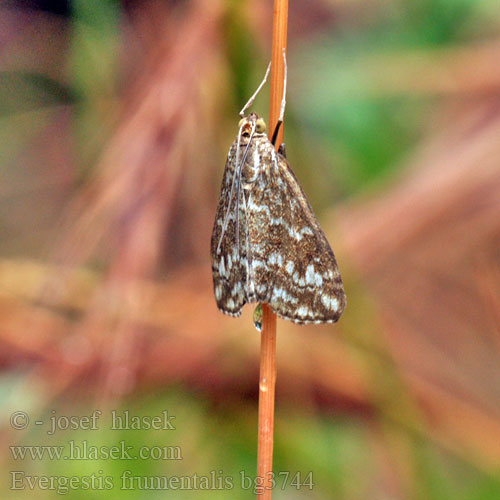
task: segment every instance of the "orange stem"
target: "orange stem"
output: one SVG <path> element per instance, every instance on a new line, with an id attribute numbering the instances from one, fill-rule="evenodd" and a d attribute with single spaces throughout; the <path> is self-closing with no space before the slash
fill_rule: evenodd
<path id="1" fill-rule="evenodd" d="M 258 455 L 257 474 L 260 479 L 262 487 L 257 495 L 258 500 L 272 500 L 271 480 L 273 456 L 274 428 L 275 385 L 276 377 L 276 317 L 268 305 L 263 304 L 263 320 L 261 336 L 261 349 L 259 395 L 258 440 Z M 275 0 L 273 16 L 272 65 L 271 74 L 269 133 L 272 134 L 279 117 L 284 85 L 284 69 L 283 50 L 287 47 L 288 0 Z M 276 143 L 277 148 L 283 142 L 283 126 L 282 124 Z"/>
<path id="2" fill-rule="evenodd" d="M 283 50 L 287 48 L 288 1 L 288 0 L 274 0 L 273 25 L 272 56 L 270 96 L 270 106 L 269 133 L 272 134 L 279 117 L 281 104 L 283 95 L 284 77 L 284 69 Z M 284 126 L 282 125 L 280 129 L 276 143 L 276 149 L 283 141 L 283 134 Z"/>
<path id="3" fill-rule="evenodd" d="M 263 303 L 263 322 L 262 326 L 260 370 L 259 395 L 258 438 L 258 454 L 257 475 L 259 479 L 259 483 L 264 488 L 257 494 L 257 498 L 261 500 L 268 500 L 272 499 L 271 478 L 273 457 L 274 425 L 275 387 L 276 375 L 276 317 L 269 307 Z"/>

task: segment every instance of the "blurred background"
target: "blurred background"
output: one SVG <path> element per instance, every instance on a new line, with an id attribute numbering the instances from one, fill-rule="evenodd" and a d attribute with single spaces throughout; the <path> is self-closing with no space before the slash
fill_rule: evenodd
<path id="1" fill-rule="evenodd" d="M 11 471 L 24 471 L 25 475 L 114 477 L 113 491 L 77 488 L 66 494 L 71 498 L 178 498 L 245 499 L 255 495 L 239 486 L 239 473 L 256 474 L 259 335 L 252 323 L 252 305 L 238 321 L 218 312 L 212 292 L 209 242 L 227 151 L 237 132 L 238 111 L 256 88 L 270 59 L 272 0 L 90 0 L 58 1 L 14 0 L 0 2 L 0 383 L 2 498 L 58 498 L 66 492 L 38 488 L 13 491 Z M 348 298 L 347 310 L 337 325 L 301 327 L 279 319 L 275 470 L 313 475 L 314 488 L 277 487 L 275 499 L 400 500 L 492 500 L 500 498 L 500 7 L 496 0 L 316 0 L 289 3 L 289 76 L 285 131 L 286 152 L 337 255 Z M 72 440 L 97 445 L 180 445 L 183 460 L 15 460 L 10 445 L 65 445 Z M 137 476 L 184 476 L 217 474 L 234 478 L 233 490 L 120 490 L 120 476 L 125 469 Z M 176 431 L 111 431 L 105 418 L 113 408 L 139 415 L 175 414 Z M 62 430 L 53 435 L 32 422 L 56 415 L 88 415 L 97 408 L 103 412 L 99 431 Z M 8 423 L 12 412 L 23 410 L 32 421 L 26 430 L 16 430 Z M 268 117 L 268 87 L 254 104 L 254 111 Z"/>

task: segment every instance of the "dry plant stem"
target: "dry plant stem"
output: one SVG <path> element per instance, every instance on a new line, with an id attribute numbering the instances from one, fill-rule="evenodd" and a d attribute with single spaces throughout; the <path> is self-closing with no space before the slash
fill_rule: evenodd
<path id="1" fill-rule="evenodd" d="M 271 76 L 270 99 L 269 133 L 271 136 L 279 117 L 283 93 L 285 70 L 283 56 L 283 50 L 287 48 L 288 1 L 289 0 L 275 0 L 274 4 L 273 27 L 272 57 Z M 283 133 L 284 127 L 282 124 L 276 142 L 277 149 L 283 141 Z"/>
<path id="2" fill-rule="evenodd" d="M 260 370 L 259 393 L 258 438 L 258 457 L 257 474 L 261 481 L 265 481 L 264 486 L 269 488 L 257 495 L 258 499 L 272 499 L 272 491 L 270 487 L 270 474 L 272 471 L 273 449 L 274 415 L 276 368 L 276 317 L 269 307 L 263 303 L 263 322 L 262 326 Z"/>
<path id="3" fill-rule="evenodd" d="M 274 413 L 276 370 L 276 317 L 269 307 L 263 303 L 263 321 L 261 337 L 261 349 L 259 395 L 258 440 L 258 458 L 257 473 L 258 477 L 263 478 L 263 490 L 256 496 L 260 500 L 272 500 L 271 480 L 273 452 Z M 269 133 L 272 134 L 279 117 L 284 85 L 284 70 L 283 49 L 286 49 L 288 13 L 288 0 L 274 0 L 271 80 Z M 283 139 L 283 124 L 277 137 L 276 146 L 280 145 Z"/>

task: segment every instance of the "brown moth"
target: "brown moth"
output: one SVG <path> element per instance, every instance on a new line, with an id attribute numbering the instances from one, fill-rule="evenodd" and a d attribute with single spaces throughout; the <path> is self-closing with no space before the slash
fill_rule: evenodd
<path id="1" fill-rule="evenodd" d="M 224 172 L 220 197 L 211 240 L 211 252 L 214 289 L 217 305 L 221 311 L 232 316 L 239 316 L 245 303 L 267 303 L 278 316 L 300 324 L 331 322 L 337 321 L 345 308 L 346 300 L 342 281 L 334 254 L 293 171 L 286 158 L 283 145 L 277 152 L 273 143 L 277 134 L 276 129 L 271 142 L 265 132 L 265 121 L 254 112 L 240 120 L 238 136 L 229 150 Z M 265 79 L 242 111 L 241 117 L 267 79 L 269 67 Z M 283 96 L 281 115 L 277 128 L 282 120 L 286 100 Z"/>

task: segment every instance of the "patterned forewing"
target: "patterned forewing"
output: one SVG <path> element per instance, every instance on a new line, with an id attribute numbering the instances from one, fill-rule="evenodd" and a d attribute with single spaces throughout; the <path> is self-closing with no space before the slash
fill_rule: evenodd
<path id="1" fill-rule="evenodd" d="M 239 213 L 239 249 L 236 244 L 236 198 L 237 188 L 235 184 L 232 202 L 229 201 L 235 168 L 236 141 L 230 149 L 226 163 L 222 183 L 221 191 L 212 234 L 211 246 L 212 269 L 214 289 L 217 305 L 221 311 L 232 316 L 240 316 L 242 307 L 246 302 L 245 288 L 247 279 L 247 250 L 247 229 L 246 216 L 243 203 L 243 192 L 240 196 Z M 229 218 L 225 231 L 221 239 L 222 230 L 226 214 Z M 220 241 L 219 252 L 217 250 Z"/>
<path id="2" fill-rule="evenodd" d="M 260 176 L 251 192 L 247 207 L 247 218 L 250 247 L 249 259 L 250 263 L 249 271 L 256 290 L 256 300 L 269 304 L 275 313 L 284 318 L 299 323 L 311 323 L 334 322 L 338 320 L 345 306 L 345 296 L 342 282 L 335 257 L 304 193 L 284 156 L 275 152 L 268 141 L 262 156 L 268 158 Z"/>

